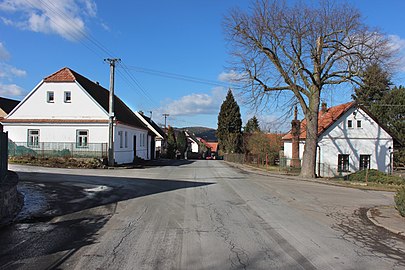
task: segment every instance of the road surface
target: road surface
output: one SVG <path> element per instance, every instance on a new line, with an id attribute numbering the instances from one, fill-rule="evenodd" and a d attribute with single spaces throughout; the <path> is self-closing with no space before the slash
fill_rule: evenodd
<path id="1" fill-rule="evenodd" d="M 221 161 L 200 160 L 196 161 L 176 161 L 172 163 L 143 169 L 107 170 L 52 169 L 12 165 L 11 169 L 17 171 L 21 178 L 21 189 L 32 206 L 24 208 L 18 224 L 0 230 L 0 269 L 245 269 L 405 269 L 405 240 L 373 225 L 366 217 L 366 210 L 374 205 L 393 205 L 393 194 L 388 192 L 367 191 L 251 173 L 234 168 Z"/>

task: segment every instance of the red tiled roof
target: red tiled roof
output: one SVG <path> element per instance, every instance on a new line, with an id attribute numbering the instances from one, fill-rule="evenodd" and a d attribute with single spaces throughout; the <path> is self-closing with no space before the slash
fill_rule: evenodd
<path id="1" fill-rule="evenodd" d="M 44 79 L 45 82 L 74 82 L 76 79 L 74 75 L 70 69 L 66 67 L 65 67 L 60 70 L 52 74 L 45 78 Z"/>
<path id="2" fill-rule="evenodd" d="M 319 112 L 318 117 L 318 136 L 320 135 L 328 128 L 348 110 L 356 103 L 354 102 L 350 102 L 343 104 L 332 107 L 326 110 L 326 112 L 322 111 Z M 301 123 L 300 130 L 300 134 L 299 138 L 302 139 L 306 139 L 306 120 L 304 119 Z M 291 140 L 292 136 L 291 131 L 285 135 L 282 139 L 285 140 Z"/>
<path id="3" fill-rule="evenodd" d="M 206 146 L 210 148 L 212 150 L 210 151 L 217 152 L 218 144 L 218 142 L 205 142 Z"/>

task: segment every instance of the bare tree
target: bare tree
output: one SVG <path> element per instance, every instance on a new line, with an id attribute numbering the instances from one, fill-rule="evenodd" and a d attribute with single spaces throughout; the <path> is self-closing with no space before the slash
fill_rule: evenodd
<path id="1" fill-rule="evenodd" d="M 270 96 L 276 98 L 282 91 L 292 91 L 295 102 L 299 102 L 307 124 L 306 129 L 307 135 L 301 173 L 302 177 L 315 177 L 316 153 L 319 108 L 322 90 L 327 85 L 335 85 L 343 83 L 360 83 L 360 75 L 364 67 L 372 63 L 385 64 L 392 54 L 387 38 L 377 31 L 371 30 L 362 23 L 360 14 L 353 6 L 332 1 L 320 1 L 313 6 L 305 5 L 302 0 L 293 5 L 289 5 L 284 2 L 276 0 L 256 0 L 253 4 L 250 12 L 234 10 L 225 18 L 225 30 L 232 48 L 231 52 L 235 60 L 235 69 L 243 75 L 243 88 L 255 102 L 260 103 L 268 101 Z"/>

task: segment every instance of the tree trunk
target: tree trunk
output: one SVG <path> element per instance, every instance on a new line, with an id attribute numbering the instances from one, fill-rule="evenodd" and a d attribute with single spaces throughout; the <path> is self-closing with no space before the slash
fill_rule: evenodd
<path id="1" fill-rule="evenodd" d="M 316 152 L 317 148 L 318 118 L 319 106 L 320 100 L 319 96 L 313 98 L 310 102 L 309 106 L 309 110 L 306 114 L 306 120 L 307 124 L 306 129 L 306 134 L 307 132 L 304 151 L 302 159 L 302 165 L 301 170 L 300 177 L 305 178 L 315 178 L 316 176 L 315 172 L 316 168 Z"/>

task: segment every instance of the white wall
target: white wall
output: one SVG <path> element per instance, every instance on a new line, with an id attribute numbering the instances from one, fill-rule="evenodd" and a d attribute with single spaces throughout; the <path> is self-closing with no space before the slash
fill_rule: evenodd
<path id="1" fill-rule="evenodd" d="M 39 129 L 39 142 L 76 142 L 76 130 L 89 130 L 88 143 L 104 143 L 108 142 L 108 124 L 70 124 L 72 125 L 64 124 L 26 124 L 4 123 L 4 131 L 8 132 L 9 139 L 15 142 L 27 142 L 29 129 Z"/>
<path id="2" fill-rule="evenodd" d="M 133 154 L 134 144 L 134 136 L 136 136 L 136 156 L 145 160 L 150 160 L 150 154 L 148 154 L 148 149 L 150 149 L 150 138 L 148 147 L 148 137 L 147 130 L 145 130 L 121 124 L 118 124 L 115 129 L 115 142 L 114 144 L 115 160 L 118 164 L 129 163 L 133 162 L 134 158 L 134 152 Z M 122 139 L 123 137 L 122 148 L 120 139 L 119 132 L 122 132 Z M 127 145 L 125 145 L 125 132 L 127 132 Z"/>
<path id="3" fill-rule="evenodd" d="M 318 143 L 321 153 L 319 158 L 319 147 L 317 150 L 317 167 L 316 171 L 318 174 L 318 163 L 320 157 L 321 169 L 321 176 L 326 177 L 340 175 L 337 171 L 339 154 L 349 154 L 349 162 L 350 172 L 344 174 L 352 173 L 359 170 L 360 166 L 360 155 L 370 155 L 370 168 L 379 170 L 388 173 L 390 169 L 390 154 L 393 149 L 393 142 L 392 137 L 361 109 L 353 107 L 349 110 L 330 127 L 318 139 Z M 284 141 L 284 155 L 288 158 L 292 158 L 292 146 L 291 141 Z M 302 158 L 304 149 L 305 142 L 300 141 L 300 158 Z M 348 120 L 352 121 L 353 127 L 348 129 Z M 361 127 L 357 127 L 357 120 L 361 121 Z"/>
<path id="4" fill-rule="evenodd" d="M 360 167 L 360 155 L 370 155 L 370 168 L 389 173 L 390 167 L 390 154 L 393 149 L 393 142 L 392 137 L 361 109 L 351 108 L 344 116 L 334 123 L 332 127 L 319 138 L 318 144 L 321 150 L 321 155 L 320 159 L 321 163 L 325 164 L 326 168 L 320 167 L 325 171 L 324 176 L 330 176 L 337 175 L 338 154 L 349 154 L 349 161 L 350 173 L 358 171 Z M 348 128 L 348 120 L 352 120 L 353 128 Z M 361 127 L 357 127 L 357 121 L 361 121 Z"/>
<path id="5" fill-rule="evenodd" d="M 6 118 L 12 119 L 89 119 L 108 119 L 108 113 L 97 103 L 93 101 L 89 94 L 85 91 L 75 82 L 43 82 L 38 88 L 34 89 L 24 101 L 20 103 L 18 109 Z M 47 91 L 54 91 L 54 103 L 47 103 Z M 71 91 L 71 103 L 65 103 L 64 101 L 64 91 Z"/>

